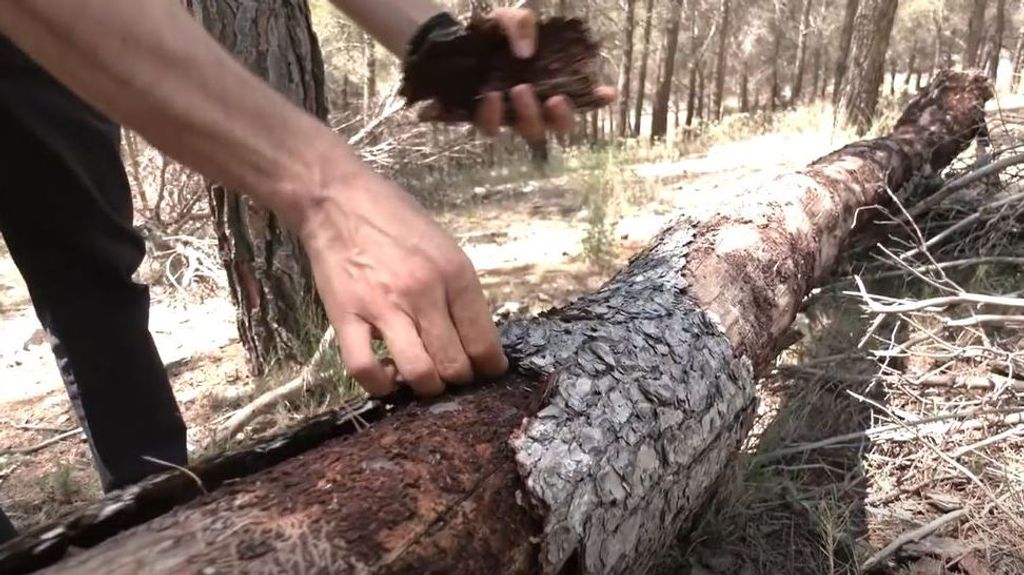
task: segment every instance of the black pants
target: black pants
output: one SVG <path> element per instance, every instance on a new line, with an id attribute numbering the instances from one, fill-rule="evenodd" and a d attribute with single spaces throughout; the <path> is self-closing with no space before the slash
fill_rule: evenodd
<path id="1" fill-rule="evenodd" d="M 28 287 L 37 316 L 51 339 L 53 352 L 77 416 L 88 438 L 105 492 L 130 484 L 167 467 L 145 460 L 144 455 L 181 466 L 187 462 L 184 424 L 148 327 L 149 289 L 132 281 L 132 275 L 144 256 L 144 243 L 132 228 L 132 199 L 120 155 L 119 127 L 88 106 L 0 36 L 0 231 Z M 0 510 L 0 541 L 8 522 Z"/>

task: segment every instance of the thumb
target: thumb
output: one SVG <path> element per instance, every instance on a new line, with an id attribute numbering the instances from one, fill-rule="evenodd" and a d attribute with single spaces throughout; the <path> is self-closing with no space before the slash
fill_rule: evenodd
<path id="1" fill-rule="evenodd" d="M 529 58 L 535 53 L 537 46 L 537 21 L 535 13 L 530 10 L 518 8 L 497 8 L 490 15 L 500 25 L 508 37 L 513 54 L 520 58 Z"/>

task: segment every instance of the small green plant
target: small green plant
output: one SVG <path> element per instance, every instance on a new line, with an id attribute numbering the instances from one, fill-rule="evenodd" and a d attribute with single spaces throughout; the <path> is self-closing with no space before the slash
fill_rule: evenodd
<path id="1" fill-rule="evenodd" d="M 75 482 L 71 472 L 71 466 L 65 463 L 60 463 L 47 477 L 47 486 L 52 493 L 54 498 L 58 503 L 65 504 L 73 502 L 78 494 L 79 489 Z"/>
<path id="2" fill-rule="evenodd" d="M 586 215 L 587 230 L 583 240 L 584 255 L 589 263 L 603 269 L 611 264 L 614 240 L 609 219 L 609 206 L 615 189 L 614 174 L 614 165 L 610 153 L 604 152 L 593 157 L 596 164 L 587 174 L 583 183 L 583 205 Z"/>

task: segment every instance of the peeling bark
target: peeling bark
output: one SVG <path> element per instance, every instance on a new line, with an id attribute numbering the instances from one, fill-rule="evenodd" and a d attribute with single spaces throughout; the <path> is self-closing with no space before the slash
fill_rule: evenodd
<path id="1" fill-rule="evenodd" d="M 23 573 L 26 565 L 52 565 L 48 573 L 271 573 L 294 572 L 369 573 L 640 573 L 694 516 L 747 433 L 755 404 L 753 375 L 766 368 L 805 294 L 831 271 L 852 230 L 863 224 L 867 206 L 881 203 L 914 176 L 939 171 L 968 146 L 983 121 L 982 106 L 992 93 L 984 76 L 945 71 L 911 102 L 889 137 L 852 144 L 732 201 L 707 221 L 677 220 L 600 290 L 539 317 L 502 325 L 503 340 L 516 371 L 500 381 L 457 391 L 433 402 L 368 403 L 357 419 L 336 413 L 254 449 L 194 466 L 195 473 L 213 492 L 202 496 L 192 479 L 173 471 L 111 496 L 85 513 L 22 538 L 0 552 L 0 572 Z M 71 544 L 87 549 L 54 564 Z"/>

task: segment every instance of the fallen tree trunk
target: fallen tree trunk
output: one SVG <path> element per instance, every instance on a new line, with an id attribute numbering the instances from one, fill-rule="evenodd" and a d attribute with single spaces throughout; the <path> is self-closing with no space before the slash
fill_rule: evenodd
<path id="1" fill-rule="evenodd" d="M 851 230 L 868 218 L 862 208 L 887 202 L 889 191 L 942 168 L 967 147 L 983 121 L 982 105 L 992 95 L 985 77 L 944 71 L 911 102 L 889 137 L 852 144 L 727 204 L 715 217 L 697 223 L 683 218 L 666 229 L 619 274 L 594 294 L 538 318 L 502 325 L 503 339 L 515 369 L 510 376 L 430 403 L 366 404 L 357 415 L 328 414 L 295 433 L 194 467 L 192 471 L 211 493 L 203 495 L 192 478 L 175 471 L 114 495 L 66 523 L 25 537 L 0 551 L 0 572 L 18 572 L 49 564 L 48 573 L 530 573 L 534 572 L 641 573 L 700 507 L 748 431 L 755 405 L 754 377 L 776 354 L 776 341 L 792 321 L 802 298 L 831 270 Z M 70 555 L 68 547 L 87 548 Z"/>

